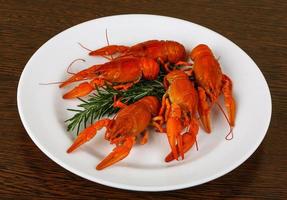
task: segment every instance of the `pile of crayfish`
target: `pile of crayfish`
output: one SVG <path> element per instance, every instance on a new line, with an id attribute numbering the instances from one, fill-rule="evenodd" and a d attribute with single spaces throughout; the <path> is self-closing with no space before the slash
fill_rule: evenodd
<path id="1" fill-rule="evenodd" d="M 96 64 L 73 75 L 60 84 L 60 89 L 75 82 L 82 81 L 82 82 L 64 95 L 63 99 L 70 99 L 80 97 L 84 97 L 96 89 L 108 85 L 117 90 L 126 91 L 135 84 L 142 79 L 151 80 L 155 80 L 159 74 L 160 68 L 164 69 L 165 73 L 163 84 L 166 91 L 161 100 L 154 96 L 146 96 L 139 100 L 128 105 L 115 98 L 113 106 L 120 109 L 113 119 L 107 118 L 102 118 L 83 130 L 66 152 L 70 153 L 94 137 L 98 131 L 104 127 L 106 128 L 105 139 L 116 146 L 110 154 L 106 157 L 97 165 L 96 169 L 101 170 L 125 158 L 129 154 L 138 137 L 141 144 L 145 144 L 148 140 L 148 126 L 153 126 L 157 132 L 165 132 L 171 150 L 164 160 L 168 162 L 175 160 L 184 159 L 185 153 L 198 142 L 196 139 L 198 134 L 200 121 L 203 129 L 208 133 L 211 133 L 210 111 L 215 104 L 219 105 L 218 100 L 219 96 L 223 94 L 227 114 L 226 118 L 231 128 L 235 126 L 235 101 L 232 95 L 232 82 L 230 78 L 222 72 L 220 65 L 209 47 L 204 44 L 199 44 L 188 54 L 182 44 L 174 41 L 168 41 L 150 40 L 132 46 L 114 45 L 110 45 L 89 52 L 89 56 L 100 56 L 110 60 L 103 64 Z"/>

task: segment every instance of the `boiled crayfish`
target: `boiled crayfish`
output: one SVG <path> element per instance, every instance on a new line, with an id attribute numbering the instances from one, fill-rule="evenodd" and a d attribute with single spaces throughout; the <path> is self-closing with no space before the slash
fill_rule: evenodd
<path id="1" fill-rule="evenodd" d="M 139 81 L 142 77 L 148 80 L 153 80 L 157 78 L 159 71 L 159 64 L 151 58 L 141 57 L 135 57 L 131 58 L 123 58 L 111 61 L 104 64 L 94 65 L 87 69 L 81 71 L 77 73 L 67 80 L 63 82 L 60 86 L 61 88 L 70 84 L 74 82 L 89 79 L 93 79 L 89 82 L 84 82 L 80 84 L 62 97 L 65 99 L 68 99 L 85 96 L 95 89 L 96 87 L 100 87 L 107 83 L 110 84 L 120 84 L 113 87 L 116 89 L 121 89 L 125 90 L 132 86 L 135 83 Z"/>
<path id="2" fill-rule="evenodd" d="M 188 75 L 184 72 L 179 70 L 173 70 L 165 76 L 164 80 L 164 84 L 167 89 L 165 94 L 162 99 L 162 106 L 159 115 L 153 119 L 161 121 L 161 125 L 166 121 L 166 130 L 169 143 L 172 151 L 166 158 L 166 162 L 172 161 L 174 159 L 178 159 L 180 155 L 184 160 L 184 153 L 188 151 L 193 145 L 196 141 L 196 136 L 198 132 L 199 128 L 198 122 L 196 118 L 197 110 L 197 94 L 193 84 L 189 79 Z M 181 133 L 187 127 L 187 131 L 182 136 Z"/>
<path id="3" fill-rule="evenodd" d="M 144 135 L 141 141 L 142 145 L 147 142 L 147 132 L 146 128 L 152 123 L 152 117 L 157 116 L 160 106 L 160 104 L 157 98 L 153 96 L 147 96 L 134 103 L 127 106 L 120 102 L 115 102 L 115 106 L 116 105 L 123 108 L 116 115 L 115 119 L 102 119 L 93 124 L 80 133 L 79 135 L 72 145 L 67 151 L 69 153 L 73 151 L 80 146 L 91 139 L 96 135 L 97 131 L 106 126 L 106 132 L 105 137 L 111 144 L 115 144 L 116 146 L 111 153 L 98 164 L 96 168 L 97 170 L 101 170 L 123 159 L 128 155 L 132 148 L 136 139 L 142 132 Z"/>
<path id="4" fill-rule="evenodd" d="M 232 82 L 230 78 L 226 75 L 222 73 L 220 66 L 218 62 L 215 58 L 210 48 L 206 45 L 200 44 L 193 49 L 189 57 L 194 61 L 193 68 L 193 73 L 195 77 L 195 80 L 198 85 L 199 101 L 199 106 L 198 108 L 201 120 L 203 124 L 205 129 L 208 133 L 211 132 L 210 119 L 209 113 L 211 108 L 213 104 L 217 102 L 218 97 L 222 94 L 224 95 L 225 103 L 228 113 L 229 123 L 232 128 L 235 123 L 235 101 L 232 95 Z M 209 105 L 208 99 L 211 103 Z"/>
<path id="5" fill-rule="evenodd" d="M 160 62 L 162 64 L 175 64 L 180 61 L 182 61 L 186 59 L 186 54 L 185 49 L 183 45 L 179 43 L 174 41 L 154 40 L 149 40 L 144 42 L 131 46 L 131 47 L 119 45 L 110 45 L 90 52 L 89 55 L 94 56 L 108 56 L 118 53 L 121 55 L 116 59 L 120 58 L 125 57 L 144 57 L 151 58 L 155 60 Z"/>

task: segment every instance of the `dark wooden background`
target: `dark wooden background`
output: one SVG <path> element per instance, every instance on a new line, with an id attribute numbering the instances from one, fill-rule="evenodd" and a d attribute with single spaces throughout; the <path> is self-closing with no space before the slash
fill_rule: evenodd
<path id="1" fill-rule="evenodd" d="M 0 0 L 0 123 L 1 131 L 0 156 L 0 199 L 26 199 L 67 198 L 130 199 L 154 199 L 158 198 L 171 199 L 210 198 L 214 199 L 231 198 L 256 198 L 287 199 L 286 185 L 287 181 L 287 140 L 287 98 L 286 94 L 287 60 L 287 1 L 281 1 L 205 1 L 173 0 L 168 1 L 128 0 L 116 1 L 104 0 L 100 1 L 88 0 L 59 1 L 55 0 L 12 0 L 6 1 Z M 185 19 L 202 25 L 212 29 L 232 40 L 248 53 L 255 61 L 265 76 L 271 90 L 273 106 L 272 120 L 266 138 L 254 154 L 242 165 L 230 173 L 218 179 L 196 187 L 175 191 L 155 193 L 135 192 L 111 188 L 88 181 L 73 174 L 59 166 L 42 153 L 31 140 L 23 127 L 18 114 L 16 100 L 16 94 L 17 84 L 25 64 L 35 51 L 45 42 L 56 34 L 79 23 L 96 18 L 125 13 L 142 13 L 164 15 Z"/>

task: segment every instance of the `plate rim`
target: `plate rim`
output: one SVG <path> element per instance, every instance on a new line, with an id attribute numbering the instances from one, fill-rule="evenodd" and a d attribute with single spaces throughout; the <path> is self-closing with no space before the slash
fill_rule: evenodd
<path id="1" fill-rule="evenodd" d="M 177 190 L 192 187 L 209 182 L 218 178 L 232 171 L 244 163 L 247 159 L 251 157 L 258 148 L 264 139 L 267 133 L 268 129 L 270 125 L 272 114 L 272 98 L 269 86 L 262 72 L 258 66 L 250 56 L 242 49 L 235 43 L 223 35 L 216 32 L 206 27 L 190 21 L 173 17 L 159 15 L 147 14 L 122 14 L 118 15 L 112 15 L 93 19 L 77 24 L 62 31 L 53 36 L 39 47 L 33 54 L 28 61 L 23 69 L 22 73 L 21 73 L 17 88 L 17 105 L 20 118 L 25 129 L 27 133 L 32 140 L 41 151 L 48 157 L 63 168 L 76 175 L 86 179 L 90 181 L 110 187 L 127 190 L 136 191 L 155 192 Z M 24 112 L 21 103 L 21 87 L 23 80 L 23 74 L 27 71 L 27 67 L 31 61 L 38 51 L 46 45 L 51 40 L 64 32 L 74 28 L 93 21 L 105 19 L 109 18 L 113 18 L 124 17 L 122 16 L 139 17 L 152 17 L 163 18 L 171 20 L 177 20 L 182 21 L 186 23 L 190 23 L 201 28 L 202 29 L 217 35 L 227 40 L 237 47 L 241 51 L 248 57 L 250 58 L 253 63 L 258 69 L 262 76 L 267 89 L 268 97 L 265 98 L 270 105 L 269 109 L 271 114 L 268 117 L 268 124 L 265 129 L 264 133 L 265 132 L 255 145 L 252 146 L 248 152 L 246 152 L 244 156 L 236 162 L 224 169 L 205 179 L 201 179 L 193 184 L 189 183 L 164 186 L 141 186 L 137 185 L 123 184 L 115 183 L 111 181 L 106 181 L 102 179 L 96 177 L 92 177 L 70 166 L 53 155 L 45 148 L 41 144 L 36 138 L 30 129 L 29 124 L 24 117 Z"/>

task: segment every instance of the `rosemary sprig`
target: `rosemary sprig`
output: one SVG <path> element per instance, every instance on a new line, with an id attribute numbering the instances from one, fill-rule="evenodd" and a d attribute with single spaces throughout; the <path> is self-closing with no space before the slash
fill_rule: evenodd
<path id="1" fill-rule="evenodd" d="M 157 80 L 150 81 L 142 80 L 136 84 L 132 86 L 129 90 L 125 91 L 120 91 L 116 90 L 112 87 L 107 85 L 106 86 L 96 90 L 93 94 L 89 96 L 88 100 L 84 100 L 80 98 L 79 99 L 82 103 L 77 106 L 81 109 L 69 109 L 67 110 L 75 112 L 75 115 L 69 119 L 65 121 L 68 125 L 67 127 L 67 131 L 72 131 L 76 129 L 77 136 L 82 127 L 86 127 L 87 125 L 92 123 L 100 118 L 104 116 L 110 116 L 118 111 L 118 108 L 113 108 L 113 100 L 114 96 L 121 99 L 122 102 L 128 104 L 132 103 L 140 99 L 145 96 L 157 96 L 160 100 L 165 92 L 164 87 L 162 83 L 164 75 L 165 74 L 161 71 L 160 75 L 159 75 Z"/>

